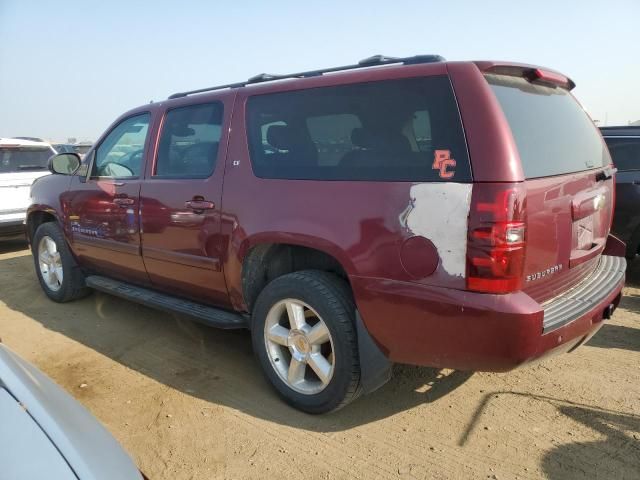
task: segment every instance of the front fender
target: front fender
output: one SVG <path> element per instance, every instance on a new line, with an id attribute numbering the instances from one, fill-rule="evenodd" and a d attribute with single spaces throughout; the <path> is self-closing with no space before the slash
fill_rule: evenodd
<path id="1" fill-rule="evenodd" d="M 27 213 L 26 223 L 28 240 L 31 242 L 33 234 L 38 225 L 45 217 L 49 219 L 53 218 L 60 226 L 67 237 L 68 233 L 65 228 L 65 218 L 62 197 L 68 190 L 72 176 L 54 175 L 47 175 L 39 179 L 32 185 L 30 196 L 31 198 Z"/>

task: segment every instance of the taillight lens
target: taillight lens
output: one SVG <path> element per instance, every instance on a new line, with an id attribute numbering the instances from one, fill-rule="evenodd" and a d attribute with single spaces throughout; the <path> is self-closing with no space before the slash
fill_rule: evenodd
<path id="1" fill-rule="evenodd" d="M 474 184 L 469 219 L 467 254 L 467 288 L 476 291 L 494 293 L 507 293 L 520 290 L 522 286 L 526 241 L 526 204 L 525 206 L 526 194 L 524 185 L 517 183 L 500 184 L 494 183 Z"/>

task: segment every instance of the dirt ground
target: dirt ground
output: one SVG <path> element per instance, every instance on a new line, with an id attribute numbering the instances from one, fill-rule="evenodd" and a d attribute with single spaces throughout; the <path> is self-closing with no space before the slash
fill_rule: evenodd
<path id="1" fill-rule="evenodd" d="M 336 414 L 321 416 L 303 415 L 280 402 L 264 380 L 252 355 L 249 333 L 219 331 L 99 293 L 80 301 L 60 306 L 46 299 L 37 282 L 29 253 L 21 243 L 0 243 L 0 336 L 3 342 L 61 384 L 104 423 L 152 480 L 167 479 L 355 478 L 442 479 L 534 479 L 640 479 L 640 260 L 629 273 L 625 297 L 615 315 L 588 344 L 571 353 L 506 374 L 471 373 L 397 366 L 393 380 L 375 394 L 360 399 Z"/>

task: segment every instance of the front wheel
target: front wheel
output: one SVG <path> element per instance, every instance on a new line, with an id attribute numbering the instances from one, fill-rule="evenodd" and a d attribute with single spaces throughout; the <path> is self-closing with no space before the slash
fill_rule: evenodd
<path id="1" fill-rule="evenodd" d="M 305 412 L 318 414 L 340 409 L 359 395 L 360 369 L 354 318 L 356 309 L 345 281 L 329 273 L 317 271 L 301 271 L 282 276 L 269 283 L 257 298 L 253 314 L 252 337 L 254 350 L 266 375 L 278 393 L 287 403 Z"/>
<path id="2" fill-rule="evenodd" d="M 67 302 L 87 295 L 90 291 L 85 285 L 84 278 L 69 249 L 60 227 L 55 222 L 47 222 L 38 227 L 33 237 L 32 248 L 37 276 L 43 290 L 48 297 L 57 302 Z"/>

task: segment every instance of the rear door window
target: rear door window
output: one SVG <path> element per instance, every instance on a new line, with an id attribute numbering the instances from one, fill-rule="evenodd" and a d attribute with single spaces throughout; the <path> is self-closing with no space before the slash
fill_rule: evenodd
<path id="1" fill-rule="evenodd" d="M 197 178 L 208 177 L 213 173 L 218 155 L 223 113 L 222 103 L 217 102 L 208 104 L 192 105 L 173 109 L 167 112 L 163 124 L 163 128 L 159 143 L 155 173 L 155 177 L 188 178 Z"/>
<path id="2" fill-rule="evenodd" d="M 604 137 L 615 166 L 621 171 L 640 170 L 640 137 L 630 138 L 620 137 L 622 138 L 610 137 Z"/>
<path id="3" fill-rule="evenodd" d="M 569 92 L 563 88 L 535 85 L 523 78 L 501 75 L 485 75 L 503 110 L 515 139 L 526 178 L 537 178 L 564 174 L 602 167 L 609 163 L 609 157 L 597 129 L 587 114 Z"/>
<path id="4" fill-rule="evenodd" d="M 322 180 L 422 181 L 446 181 L 471 182 L 471 171 L 459 111 L 447 76 L 437 76 L 348 85 L 253 96 L 249 98 L 247 110 L 249 143 L 253 171 L 258 177 L 272 178 Z"/>

